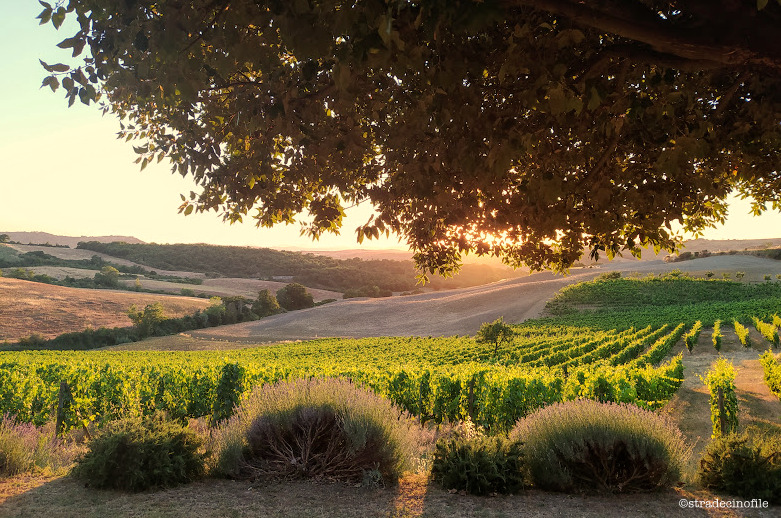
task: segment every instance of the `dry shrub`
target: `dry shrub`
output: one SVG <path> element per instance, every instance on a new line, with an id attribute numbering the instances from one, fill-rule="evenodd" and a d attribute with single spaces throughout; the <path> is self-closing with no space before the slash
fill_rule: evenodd
<path id="1" fill-rule="evenodd" d="M 690 452 L 685 445 L 681 432 L 662 416 L 632 405 L 606 403 L 584 400 L 555 404 L 540 410 L 519 421 L 509 437 L 524 443 L 523 454 L 533 483 L 540 488 L 568 492 L 632 492 L 651 491 L 677 483 Z"/>
<path id="2" fill-rule="evenodd" d="M 0 476 L 11 476 L 41 470 L 48 470 L 52 472 L 62 472 L 72 464 L 79 450 L 78 446 L 55 437 L 53 422 L 40 428 L 30 423 L 20 423 L 7 416 L 3 416 L 0 420 Z"/>
<path id="3" fill-rule="evenodd" d="M 326 478 L 356 482 L 380 478 L 383 483 L 394 483 L 412 464 L 419 430 L 415 421 L 404 414 L 390 402 L 369 391 L 342 380 L 332 379 L 313 379 L 284 382 L 259 388 L 243 403 L 234 416 L 217 430 L 217 463 L 213 470 L 214 474 L 235 478 L 254 479 L 283 478 Z"/>

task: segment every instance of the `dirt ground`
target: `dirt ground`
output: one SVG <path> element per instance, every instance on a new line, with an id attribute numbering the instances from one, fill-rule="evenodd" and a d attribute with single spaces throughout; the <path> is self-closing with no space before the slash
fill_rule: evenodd
<path id="1" fill-rule="evenodd" d="M 209 301 L 202 299 L 112 290 L 92 290 L 64 287 L 0 277 L 0 344 L 4 341 L 14 342 L 35 332 L 49 339 L 63 333 L 83 330 L 89 327 L 124 327 L 132 324 L 126 314 L 129 307 L 134 304 L 140 307 L 160 301 L 165 309 L 165 315 L 178 318 L 209 306 Z"/>
<path id="2" fill-rule="evenodd" d="M 540 518 L 713 517 L 745 517 L 767 518 L 779 516 L 777 508 L 757 509 L 735 512 L 680 507 L 696 500 L 714 502 L 717 497 L 706 492 L 678 489 L 649 494 L 609 496 L 586 496 L 551 493 L 529 490 L 513 496 L 479 497 L 450 493 L 427 481 L 423 475 L 408 475 L 395 487 L 373 489 L 332 483 L 294 482 L 276 483 L 258 487 L 246 482 L 219 480 L 208 480 L 169 490 L 136 494 L 88 489 L 70 478 L 40 477 L 21 477 L 0 482 L 0 517 L 94 518 L 115 517 L 263 517 L 296 518 L 323 517 L 354 518 L 376 517 L 391 518 L 435 517 L 448 518 L 487 518 L 520 517 Z"/>

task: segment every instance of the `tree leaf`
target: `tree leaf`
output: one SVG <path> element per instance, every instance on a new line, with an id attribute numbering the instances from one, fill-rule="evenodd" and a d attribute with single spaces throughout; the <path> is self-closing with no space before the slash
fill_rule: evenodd
<path id="1" fill-rule="evenodd" d="M 51 19 L 55 29 L 59 29 L 65 19 L 66 15 L 66 9 L 63 7 L 59 7 L 57 11 L 52 14 Z"/>
<path id="2" fill-rule="evenodd" d="M 602 100 L 597 89 L 595 87 L 591 87 L 589 94 L 589 98 L 587 106 L 588 111 L 592 111 L 596 109 L 596 108 L 600 106 Z"/>
<path id="3" fill-rule="evenodd" d="M 57 47 L 64 49 L 71 48 L 76 44 L 79 39 L 79 38 L 75 36 L 73 37 L 64 39 L 59 44 L 58 42 Z"/>
<path id="4" fill-rule="evenodd" d="M 40 20 L 39 25 L 43 25 L 47 23 L 51 20 L 52 14 L 52 7 L 47 4 L 42 12 L 36 18 Z M 45 4 L 42 1 L 41 4 Z"/>
<path id="5" fill-rule="evenodd" d="M 57 90 L 57 89 L 60 85 L 59 80 L 54 76 L 47 76 L 43 81 L 41 87 L 49 86 L 53 92 Z"/>

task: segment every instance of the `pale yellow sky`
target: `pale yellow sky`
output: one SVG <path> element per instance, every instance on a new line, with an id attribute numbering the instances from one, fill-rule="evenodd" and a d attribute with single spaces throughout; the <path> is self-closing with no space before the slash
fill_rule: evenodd
<path id="1" fill-rule="evenodd" d="M 25 0 L 5 9 L 0 22 L 0 44 L 5 71 L 0 76 L 0 231 L 40 231 L 64 235 L 131 235 L 148 242 L 205 242 L 226 245 L 336 249 L 357 248 L 354 229 L 368 219 L 372 208 L 363 207 L 350 211 L 340 236 L 324 236 L 318 243 L 299 236 L 299 225 L 258 230 L 252 222 L 230 226 L 214 213 L 194 214 L 187 217 L 177 214 L 181 194 L 193 190 L 192 181 L 171 174 L 166 161 L 150 165 L 142 173 L 133 162 L 135 157 L 130 144 L 115 140 L 118 122 L 111 116 L 103 117 L 95 106 L 87 107 L 77 103 L 69 110 L 61 94 L 38 88 L 45 74 L 38 61 L 59 62 L 69 56 L 54 46 L 71 33 L 64 27 L 57 33 L 50 27 L 38 27 L 35 17 L 41 9 L 37 1 Z M 711 239 L 781 238 L 781 214 L 774 212 L 758 218 L 750 217 L 748 202 L 735 200 L 731 205 L 731 214 L 726 226 L 706 232 L 705 237 Z M 393 238 L 364 242 L 363 248 L 404 248 L 404 244 Z"/>

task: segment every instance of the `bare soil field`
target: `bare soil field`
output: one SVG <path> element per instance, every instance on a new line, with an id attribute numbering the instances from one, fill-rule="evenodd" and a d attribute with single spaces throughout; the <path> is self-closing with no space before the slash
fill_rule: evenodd
<path id="1" fill-rule="evenodd" d="M 445 336 L 474 334 L 482 323 L 504 317 L 505 321 L 514 323 L 541 316 L 545 304 L 558 290 L 567 285 L 591 279 L 603 272 L 612 271 L 642 275 L 663 273 L 678 269 L 696 275 L 702 275 L 711 270 L 719 279 L 726 271 L 734 280 L 737 270 L 745 273 L 744 282 L 762 282 L 765 275 L 781 274 L 781 262 L 757 257 L 735 255 L 721 256 L 669 264 L 659 260 L 641 262 L 628 260 L 604 263 L 598 268 L 573 269 L 567 277 L 545 272 L 475 287 L 414 295 L 377 299 L 349 299 L 310 309 L 282 314 L 251 322 L 192 332 L 192 336 L 206 338 L 269 341 L 307 339 L 319 337 L 424 336 Z"/>
<path id="2" fill-rule="evenodd" d="M 81 331 L 88 327 L 123 327 L 131 324 L 126 314 L 129 307 L 134 304 L 141 307 L 157 302 L 162 302 L 167 316 L 177 317 L 192 313 L 209 305 L 207 300 L 192 298 L 109 290 L 97 290 L 70 288 L 14 279 L 0 278 L 0 341 L 14 341 L 34 333 L 50 338 L 66 332 Z"/>
<path id="3" fill-rule="evenodd" d="M 192 336 L 222 339 L 256 339 L 262 341 L 305 339 L 321 337 L 416 336 L 445 336 L 473 334 L 482 323 L 503 316 L 507 322 L 518 322 L 538 316 L 553 293 L 567 284 L 592 278 L 598 274 L 598 270 L 588 269 L 578 271 L 566 277 L 543 273 L 476 287 L 413 295 L 374 299 L 360 298 L 338 301 L 319 307 L 276 315 L 253 322 L 192 332 Z"/>

